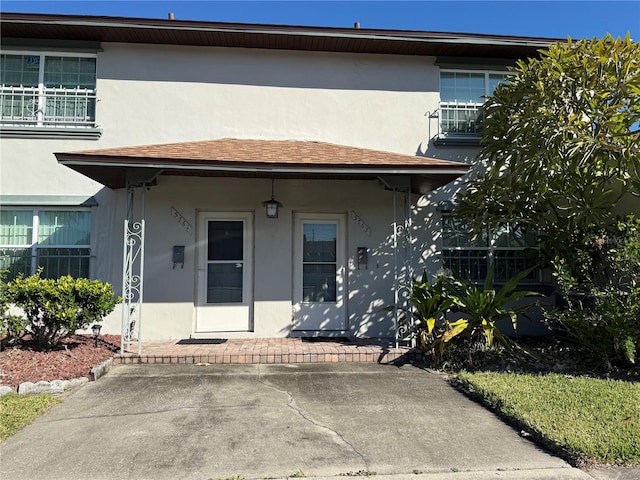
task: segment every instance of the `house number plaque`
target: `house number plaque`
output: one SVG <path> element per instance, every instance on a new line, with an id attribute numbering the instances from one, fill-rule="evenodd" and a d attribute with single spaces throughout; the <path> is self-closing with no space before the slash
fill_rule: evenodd
<path id="1" fill-rule="evenodd" d="M 360 227 L 366 234 L 367 236 L 371 236 L 371 230 L 370 228 L 361 218 L 355 211 L 351 210 L 351 217 Z"/>
<path id="2" fill-rule="evenodd" d="M 171 213 L 172 215 L 181 226 L 182 226 L 191 236 L 193 232 L 193 228 L 191 224 L 173 207 L 171 207 Z"/>

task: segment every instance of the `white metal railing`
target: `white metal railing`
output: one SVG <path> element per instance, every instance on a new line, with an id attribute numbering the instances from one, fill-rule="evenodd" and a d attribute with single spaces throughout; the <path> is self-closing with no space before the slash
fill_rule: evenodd
<path id="1" fill-rule="evenodd" d="M 51 246 L 47 247 L 19 246 L 0 246 L 0 271 L 6 271 L 5 281 L 13 280 L 19 273 L 28 276 L 34 274 L 38 267 L 43 267 L 43 278 L 57 278 L 63 275 L 70 275 L 74 277 L 83 277 L 88 278 L 89 274 L 91 256 L 89 247 Z"/>
<path id="2" fill-rule="evenodd" d="M 492 263 L 494 267 L 495 282 L 505 282 L 520 272 L 536 266 L 535 259 L 530 257 L 528 253 L 529 248 L 488 248 L 442 247 L 443 267 L 458 276 L 476 282 L 483 282 Z M 538 283 L 541 279 L 541 271 L 536 267 L 523 281 L 523 283 Z"/>
<path id="3" fill-rule="evenodd" d="M 95 89 L 77 88 L 73 89 L 61 88 L 16 87 L 0 87 L 0 123 L 4 126 L 86 127 L 95 127 L 95 115 L 96 93 Z"/>
<path id="4" fill-rule="evenodd" d="M 479 133 L 479 128 L 482 103 L 440 102 L 440 134 L 443 136 L 477 136 Z"/>

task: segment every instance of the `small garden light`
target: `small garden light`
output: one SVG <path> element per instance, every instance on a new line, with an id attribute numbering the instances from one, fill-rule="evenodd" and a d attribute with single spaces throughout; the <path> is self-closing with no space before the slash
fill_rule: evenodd
<path id="1" fill-rule="evenodd" d="M 94 345 L 97 349 L 98 340 L 99 334 L 100 336 L 101 325 L 97 324 L 95 324 L 90 328 L 92 329 L 92 333 L 95 339 L 95 345 Z"/>

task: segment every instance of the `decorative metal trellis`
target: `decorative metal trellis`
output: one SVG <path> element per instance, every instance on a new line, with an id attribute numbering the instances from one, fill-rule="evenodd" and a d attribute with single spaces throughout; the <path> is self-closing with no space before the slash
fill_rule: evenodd
<path id="1" fill-rule="evenodd" d="M 131 352 L 133 346 L 137 346 L 137 353 L 141 354 L 141 328 L 144 280 L 144 253 L 145 231 L 144 204 L 145 200 L 146 182 L 138 183 L 127 181 L 127 215 L 124 221 L 123 266 L 122 294 L 123 300 L 121 334 L 121 353 L 127 351 Z M 137 196 L 140 200 L 139 219 L 136 220 L 135 202 Z"/>
<path id="2" fill-rule="evenodd" d="M 396 348 L 402 342 L 414 343 L 413 322 L 410 306 L 411 281 L 413 277 L 413 235 L 411 189 L 409 184 L 404 187 L 393 187 L 393 202 L 394 226 L 393 239 L 394 261 L 394 292 L 395 314 L 394 321 Z"/>

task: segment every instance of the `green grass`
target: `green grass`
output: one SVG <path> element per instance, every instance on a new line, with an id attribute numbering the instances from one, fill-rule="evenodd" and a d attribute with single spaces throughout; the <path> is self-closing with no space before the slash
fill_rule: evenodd
<path id="1" fill-rule="evenodd" d="M 640 463 L 640 383 L 582 377 L 574 377 L 555 374 L 539 375 L 504 373 L 474 373 L 460 372 L 455 379 L 456 383 L 468 392 L 531 434 L 539 441 L 576 465 L 605 464 L 631 465 Z"/>
<path id="2" fill-rule="evenodd" d="M 0 396 L 0 441 L 3 441 L 14 433 L 30 423 L 54 405 L 60 402 L 60 399 L 49 394 L 29 395 L 19 395 L 15 393 L 10 393 L 5 395 Z"/>

